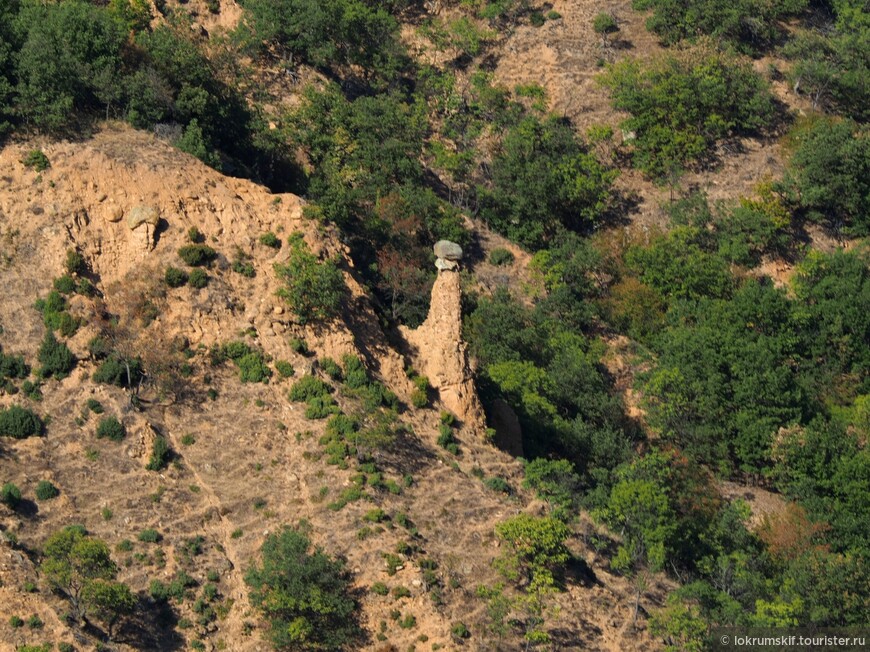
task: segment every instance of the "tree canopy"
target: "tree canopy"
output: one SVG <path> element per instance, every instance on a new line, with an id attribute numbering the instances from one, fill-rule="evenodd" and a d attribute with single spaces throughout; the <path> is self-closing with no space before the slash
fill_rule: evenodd
<path id="1" fill-rule="evenodd" d="M 343 564 L 332 559 L 319 549 L 311 550 L 311 542 L 302 531 L 288 527 L 267 537 L 261 548 L 262 564 L 251 568 L 244 577 L 251 588 L 251 603 L 263 612 L 270 625 L 269 636 L 275 649 L 322 650 L 349 650 L 361 631 L 355 617 L 357 606 L 351 594 L 350 582 Z"/>

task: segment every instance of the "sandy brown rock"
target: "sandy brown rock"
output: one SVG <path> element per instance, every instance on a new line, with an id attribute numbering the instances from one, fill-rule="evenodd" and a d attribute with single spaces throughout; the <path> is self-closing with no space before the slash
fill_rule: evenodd
<path id="1" fill-rule="evenodd" d="M 485 417 L 474 386 L 473 372 L 468 357 L 467 346 L 462 337 L 461 298 L 460 275 L 454 272 L 440 272 L 432 289 L 429 313 L 423 324 L 414 331 L 403 327 L 401 332 L 410 346 L 415 368 L 429 379 L 431 386 L 438 391 L 440 399 L 445 408 L 453 413 L 474 432 L 482 433 L 485 428 Z"/>

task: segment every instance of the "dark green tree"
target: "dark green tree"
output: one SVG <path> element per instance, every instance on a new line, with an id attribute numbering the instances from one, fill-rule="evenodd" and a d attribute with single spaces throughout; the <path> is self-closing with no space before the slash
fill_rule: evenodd
<path id="1" fill-rule="evenodd" d="M 116 577 L 117 567 L 111 559 L 108 546 L 102 541 L 87 535 L 81 526 L 70 526 L 55 533 L 47 539 L 43 548 L 43 558 L 41 569 L 50 585 L 67 597 L 70 602 L 75 617 L 80 619 L 85 615 L 89 604 L 87 587 L 94 581 L 111 581 Z"/>
<path id="2" fill-rule="evenodd" d="M 769 2 L 755 2 L 748 0 L 725 1 L 720 0 L 633 0 L 633 8 L 643 10 L 652 8 L 653 12 L 647 22 L 647 27 L 660 36 L 664 43 L 673 44 L 683 39 L 693 39 L 700 35 L 708 35 L 727 42 L 748 53 L 755 53 L 769 46 L 783 31 L 782 20 L 800 13 L 807 7 L 807 0 L 773 0 Z"/>
<path id="3" fill-rule="evenodd" d="M 287 264 L 275 264 L 275 271 L 284 284 L 277 294 L 288 301 L 291 308 L 302 323 L 327 320 L 331 319 L 338 315 L 346 289 L 344 279 L 336 260 L 321 261 L 309 251 L 308 247 L 301 237 L 293 237 L 290 244 L 291 250 Z"/>
<path id="4" fill-rule="evenodd" d="M 114 98 L 113 90 L 120 86 L 121 60 L 121 47 L 126 38 L 123 28 L 106 10 L 80 0 L 54 4 L 26 3 L 19 14 L 17 28 L 25 35 L 17 60 L 18 87 L 18 109 L 23 119 L 41 129 L 54 131 L 72 128 L 84 112 L 109 105 Z"/>
<path id="5" fill-rule="evenodd" d="M 332 559 L 319 549 L 311 550 L 311 543 L 304 532 L 289 527 L 267 537 L 261 549 L 262 565 L 254 566 L 247 572 L 245 579 L 251 590 L 250 598 L 253 605 L 262 611 L 270 625 L 269 637 L 275 649 L 314 650 L 349 650 L 362 632 L 356 620 L 357 605 L 351 594 L 351 586 L 343 563 Z"/>
<path id="6" fill-rule="evenodd" d="M 786 175 L 780 186 L 795 205 L 805 211 L 809 219 L 822 222 L 856 235 L 866 235 L 870 230 L 870 131 L 849 120 L 839 121 L 821 118 L 794 133 L 797 144 Z"/>
<path id="7" fill-rule="evenodd" d="M 529 115 L 506 133 L 492 162 L 492 184 L 479 189 L 481 205 L 480 215 L 491 227 L 529 248 L 540 248 L 561 228 L 576 230 L 593 225 L 607 209 L 610 203 L 610 186 L 617 173 L 605 167 L 588 151 L 566 122 L 553 118 L 543 121 Z"/>
<path id="8" fill-rule="evenodd" d="M 664 180 L 680 172 L 687 167 L 710 158 L 713 145 L 730 135 L 757 134 L 773 123 L 775 117 L 774 102 L 766 84 L 754 71 L 748 62 L 722 52 L 706 41 L 697 47 L 666 53 L 648 62 L 628 58 L 610 67 L 600 80 L 610 91 L 615 108 L 629 112 L 632 116 L 622 124 L 624 131 L 635 133 L 635 139 L 630 141 L 634 165 L 655 179 Z"/>
<path id="9" fill-rule="evenodd" d="M 75 365 L 75 357 L 65 343 L 58 341 L 51 330 L 48 330 L 42 342 L 38 352 L 38 359 L 41 365 L 40 374 L 44 377 L 48 377 L 52 376 L 59 379 L 66 377 Z"/>

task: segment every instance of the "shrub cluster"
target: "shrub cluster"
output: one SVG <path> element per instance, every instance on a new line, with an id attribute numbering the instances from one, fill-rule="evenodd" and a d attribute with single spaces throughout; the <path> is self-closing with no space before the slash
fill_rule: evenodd
<path id="1" fill-rule="evenodd" d="M 627 58 L 612 66 L 601 79 L 611 94 L 615 108 L 629 112 L 632 116 L 623 123 L 623 130 L 636 134 L 631 144 L 634 165 L 652 177 L 662 179 L 675 176 L 686 167 L 709 157 L 715 144 L 731 134 L 757 134 L 773 123 L 775 116 L 774 102 L 766 83 L 756 74 L 749 63 L 722 52 L 710 44 L 703 44 L 695 48 L 661 55 L 648 62 Z"/>
<path id="2" fill-rule="evenodd" d="M 217 252 L 212 248 L 207 245 L 201 244 L 189 244 L 178 249 L 178 256 L 188 265 L 193 267 L 206 266 L 217 257 Z"/>
<path id="3" fill-rule="evenodd" d="M 36 498 L 41 501 L 50 500 L 58 496 L 60 492 L 58 488 L 52 483 L 46 480 L 41 480 L 37 485 L 35 491 Z"/>
<path id="4" fill-rule="evenodd" d="M 31 436 L 37 436 L 42 434 L 44 427 L 42 419 L 30 410 L 16 405 L 12 405 L 8 408 L 0 409 L 0 436 L 22 439 Z"/>
<path id="5" fill-rule="evenodd" d="M 108 416 L 101 419 L 98 425 L 96 432 L 97 438 L 106 438 L 116 442 L 122 440 L 126 434 L 126 430 L 122 423 L 114 416 Z"/>
<path id="6" fill-rule="evenodd" d="M 126 359 L 116 352 L 111 352 L 92 375 L 95 382 L 129 388 L 135 387 L 144 376 L 144 372 L 141 360 L 137 359 Z"/>
<path id="7" fill-rule="evenodd" d="M 229 359 L 238 367 L 242 383 L 268 382 L 273 372 L 268 366 L 263 352 L 250 346 L 243 341 L 234 341 L 225 344 L 221 347 L 217 359 Z"/>
<path id="8" fill-rule="evenodd" d="M 54 331 L 58 331 L 65 337 L 70 337 L 76 332 L 80 324 L 78 319 L 74 318 L 67 310 L 67 301 L 59 291 L 55 289 L 48 294 L 45 299 L 40 299 L 35 302 L 34 307 L 43 314 L 44 325 L 50 330 Z"/>
<path id="9" fill-rule="evenodd" d="M 39 373 L 43 377 L 54 377 L 58 379 L 66 377 L 74 366 L 76 361 L 74 356 L 66 344 L 57 340 L 51 330 L 47 331 L 38 351 L 38 360 L 42 366 Z"/>
<path id="10" fill-rule="evenodd" d="M 337 316 L 346 290 L 343 276 L 336 260 L 320 261 L 310 252 L 302 237 L 295 237 L 290 240 L 291 252 L 287 264 L 275 264 L 275 271 L 284 284 L 278 294 L 287 301 L 301 323 L 329 320 Z"/>

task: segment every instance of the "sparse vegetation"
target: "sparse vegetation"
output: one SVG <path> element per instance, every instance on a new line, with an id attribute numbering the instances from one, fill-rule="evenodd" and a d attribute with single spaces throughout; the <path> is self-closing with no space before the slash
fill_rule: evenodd
<path id="1" fill-rule="evenodd" d="M 8 136 L 0 263 L 7 282 L 0 335 L 0 437 L 48 436 L 45 442 L 0 439 L 4 487 L 0 543 L 39 564 L 38 544 L 49 536 L 39 573 L 3 570 L 27 605 L 10 608 L 0 646 L 58 647 L 53 610 L 81 647 L 111 648 L 121 619 L 140 601 L 123 643 L 151 648 L 232 649 L 220 622 L 229 617 L 246 638 L 259 629 L 281 649 L 339 650 L 366 647 L 532 649 L 609 641 L 612 646 L 701 650 L 714 627 L 860 628 L 868 625 L 868 441 L 870 437 L 870 272 L 868 264 L 868 20 L 864 1 L 633 0 L 634 8 L 559 4 L 559 12 L 521 0 L 246 0 L 219 21 L 238 25 L 223 38 L 205 34 L 199 7 L 134 0 L 0 1 L 0 144 Z M 447 340 L 400 341 L 427 317 L 433 283 L 461 282 L 461 326 L 488 429 L 464 411 L 432 413 L 437 393 L 411 368 L 399 381 L 405 406 L 387 387 L 403 355 L 450 382 L 427 358 Z M 158 436 L 146 472 L 137 441 L 115 447 L 88 435 L 122 419 L 130 428 L 152 422 L 181 439 L 184 458 Z M 130 209 L 140 201 L 160 210 L 147 265 L 125 243 Z M 108 549 L 78 525 L 53 535 L 43 528 L 58 519 L 80 519 L 113 535 L 131 589 L 118 584 Z M 619 590 L 593 594 L 590 632 L 557 605 L 598 577 Z M 303 523 L 289 535 L 274 526 L 289 501 L 333 524 L 347 532 L 317 533 Z M 459 274 L 433 270 L 432 243 L 456 241 L 466 253 Z M 185 156 L 166 156 L 151 134 L 210 165 L 269 187 L 225 181 Z M 239 573 L 228 560 L 250 569 L 252 604 L 233 603 Z M 368 584 L 373 631 L 360 633 L 355 602 Z M 537 81 L 526 53 L 559 49 Z M 45 340 L 21 302 L 36 287 Z M 346 552 L 356 577 L 310 542 Z M 202 534 L 176 525 L 185 500 Z M 149 198 L 157 176 L 184 179 Z M 280 286 L 285 310 L 256 294 Z M 262 560 L 236 559 L 265 538 Z M 563 83 L 572 78 L 602 80 L 601 88 Z M 636 34 L 643 19 L 661 43 Z M 487 445 L 524 455 L 511 463 Z M 100 125 L 124 120 L 143 133 Z M 205 0 L 205 10 L 228 13 L 218 0 Z M 458 527 L 467 550 L 450 549 Z M 92 334 L 86 361 L 73 357 Z M 232 360 L 240 382 L 218 366 Z M 272 257 L 279 280 L 259 264 Z M 250 385 L 281 377 L 287 386 Z M 478 563 L 497 556 L 492 573 Z"/>
<path id="2" fill-rule="evenodd" d="M 497 247 L 490 252 L 488 260 L 493 266 L 503 266 L 512 264 L 514 262 L 515 258 L 512 252 L 505 248 Z"/>

